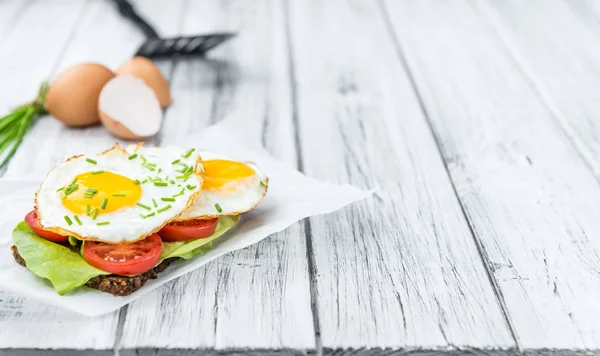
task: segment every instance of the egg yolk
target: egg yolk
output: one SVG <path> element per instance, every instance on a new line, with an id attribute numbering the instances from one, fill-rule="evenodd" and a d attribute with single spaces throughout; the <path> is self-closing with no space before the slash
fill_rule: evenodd
<path id="1" fill-rule="evenodd" d="M 208 160 L 204 162 L 205 172 L 203 186 L 202 184 L 202 189 L 211 190 L 223 190 L 229 183 L 238 182 L 255 175 L 254 170 L 245 164 L 239 162 L 226 160 Z"/>
<path id="2" fill-rule="evenodd" d="M 94 209 L 98 209 L 98 214 L 110 213 L 125 207 L 129 207 L 135 205 L 142 195 L 142 190 L 140 185 L 136 185 L 135 181 L 121 175 L 109 172 L 89 172 L 77 175 L 74 183 L 78 188 L 66 196 L 62 199 L 63 204 L 67 209 L 76 214 L 90 214 L 90 211 L 94 212 Z"/>

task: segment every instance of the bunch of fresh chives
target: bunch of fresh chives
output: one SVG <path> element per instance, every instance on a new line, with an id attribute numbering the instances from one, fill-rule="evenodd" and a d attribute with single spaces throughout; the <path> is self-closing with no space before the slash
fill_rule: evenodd
<path id="1" fill-rule="evenodd" d="M 43 83 L 39 90 L 37 98 L 33 102 L 19 107 L 7 115 L 0 118 L 0 158 L 4 157 L 0 163 L 0 169 L 4 166 L 14 154 L 22 141 L 32 122 L 35 117 L 46 113 L 44 104 L 48 87 L 47 83 Z"/>

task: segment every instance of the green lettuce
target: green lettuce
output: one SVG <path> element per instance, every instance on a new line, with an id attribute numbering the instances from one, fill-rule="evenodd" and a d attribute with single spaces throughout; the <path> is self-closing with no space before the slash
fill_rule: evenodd
<path id="1" fill-rule="evenodd" d="M 211 249 L 213 240 L 219 237 L 232 228 L 237 224 L 240 218 L 239 216 L 226 216 L 220 218 L 214 233 L 209 237 L 190 241 L 172 242 L 164 242 L 161 257 L 161 261 L 168 258 L 179 257 L 184 259 L 188 259 Z"/>
<path id="2" fill-rule="evenodd" d="M 33 232 L 25 222 L 20 222 L 13 231 L 13 242 L 22 257 L 25 261 L 28 269 L 37 276 L 49 280 L 56 291 L 61 295 L 68 293 L 75 289 L 84 285 L 91 279 L 98 276 L 111 274 L 90 265 L 85 261 L 76 247 L 72 249 L 43 239 Z M 236 225 L 239 220 L 239 216 L 220 218 L 215 231 L 210 237 L 196 240 L 177 242 L 164 242 L 160 262 L 165 259 L 178 257 L 188 259 L 212 249 L 212 241 L 221 236 Z"/>
<path id="3" fill-rule="evenodd" d="M 51 242 L 40 237 L 33 232 L 25 222 L 20 222 L 13 231 L 13 242 L 30 271 L 39 277 L 48 279 L 59 294 L 63 295 L 83 285 L 92 278 L 97 276 L 110 274 L 94 267 L 88 264 L 78 252 L 67 247 Z"/>

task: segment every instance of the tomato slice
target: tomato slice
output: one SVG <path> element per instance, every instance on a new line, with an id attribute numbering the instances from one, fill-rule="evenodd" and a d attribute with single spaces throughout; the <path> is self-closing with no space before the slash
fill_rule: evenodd
<path id="1" fill-rule="evenodd" d="M 162 242 L 160 238 L 157 234 L 152 234 L 143 240 L 132 243 L 124 244 L 110 244 L 90 241 L 86 241 L 83 245 L 82 254 L 84 258 L 90 265 L 111 273 L 122 275 L 134 275 L 143 273 L 153 268 L 160 259 L 162 248 Z"/>
<path id="2" fill-rule="evenodd" d="M 39 222 L 39 219 L 35 210 L 33 210 L 25 216 L 25 221 L 32 230 L 39 236 L 47 240 L 58 243 L 64 243 L 68 242 L 68 236 L 60 235 L 50 231 L 48 231 L 42 228 Z"/>
<path id="3" fill-rule="evenodd" d="M 218 219 L 213 219 L 209 220 L 196 220 L 177 222 L 169 224 L 163 227 L 158 233 L 163 240 L 168 242 L 183 241 L 191 240 L 208 237 L 214 233 L 217 225 Z"/>

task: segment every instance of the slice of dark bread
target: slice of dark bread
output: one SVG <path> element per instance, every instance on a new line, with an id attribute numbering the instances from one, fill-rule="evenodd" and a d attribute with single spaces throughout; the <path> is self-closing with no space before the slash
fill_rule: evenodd
<path id="1" fill-rule="evenodd" d="M 108 275 L 98 276 L 91 279 L 86 283 L 86 286 L 100 291 L 109 293 L 115 296 L 125 296 L 134 292 L 143 286 L 148 280 L 157 278 L 157 274 L 167 269 L 177 258 L 171 258 L 163 261 L 152 269 L 141 274 L 133 276 Z M 12 246 L 11 249 L 13 256 L 18 263 L 26 267 L 26 263 L 17 250 L 16 246 Z"/>

